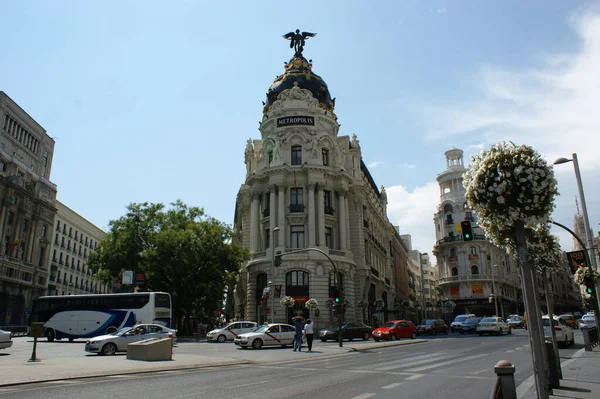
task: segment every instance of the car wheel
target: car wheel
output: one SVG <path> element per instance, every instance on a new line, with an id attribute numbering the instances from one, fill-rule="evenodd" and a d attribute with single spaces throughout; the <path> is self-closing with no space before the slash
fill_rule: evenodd
<path id="1" fill-rule="evenodd" d="M 414 332 L 413 332 L 411 336 L 411 339 L 416 339 L 417 334 Z"/>
<path id="2" fill-rule="evenodd" d="M 48 342 L 53 342 L 55 339 L 55 334 L 53 329 L 47 329 L 45 335 L 46 337 Z"/>
<path id="3" fill-rule="evenodd" d="M 370 335 L 367 331 L 363 336 L 363 340 L 366 341 L 370 339 Z"/>
<path id="4" fill-rule="evenodd" d="M 325 342 L 328 340 L 326 339 L 321 339 L 321 342 Z"/>
<path id="5" fill-rule="evenodd" d="M 69 342 L 73 342 L 74 340 L 74 338 L 68 338 Z"/>
<path id="6" fill-rule="evenodd" d="M 374 339 L 375 342 L 379 342 L 379 339 L 375 338 Z"/>
<path id="7" fill-rule="evenodd" d="M 117 349 L 115 345 L 115 344 L 110 343 L 103 345 L 101 352 L 103 355 L 110 356 L 114 355 L 116 353 Z"/>
<path id="8" fill-rule="evenodd" d="M 449 334 L 449 330 L 447 328 L 445 331 L 446 336 L 447 335 Z"/>
<path id="9" fill-rule="evenodd" d="M 392 334 L 390 340 L 392 341 L 396 341 L 397 339 L 396 335 L 394 334 Z"/>
<path id="10" fill-rule="evenodd" d="M 481 332 L 477 333 L 480 335 L 478 336 L 483 336 L 483 333 Z"/>
<path id="11" fill-rule="evenodd" d="M 289 346 L 287 345 L 281 345 L 282 348 L 286 348 Z"/>
<path id="12" fill-rule="evenodd" d="M 512 331 L 510 327 L 509 328 L 507 334 L 510 335 L 512 334 Z"/>
<path id="13" fill-rule="evenodd" d="M 437 332 L 434 328 L 432 331 L 432 335 L 435 335 L 433 336 L 437 335 Z"/>
<path id="14" fill-rule="evenodd" d="M 253 341 L 252 346 L 255 349 L 261 349 L 263 345 L 263 341 L 262 340 L 257 338 Z"/>
<path id="15" fill-rule="evenodd" d="M 222 343 L 226 342 L 226 336 L 224 335 L 219 335 L 217 338 L 217 342 Z"/>
<path id="16" fill-rule="evenodd" d="M 464 333 L 464 331 L 461 330 L 460 333 L 462 336 Z"/>

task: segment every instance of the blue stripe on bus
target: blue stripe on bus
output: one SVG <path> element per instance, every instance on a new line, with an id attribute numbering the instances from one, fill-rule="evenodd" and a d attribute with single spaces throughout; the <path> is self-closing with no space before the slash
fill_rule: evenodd
<path id="1" fill-rule="evenodd" d="M 136 317 L 133 312 L 127 311 L 113 310 L 115 311 L 97 311 L 97 312 L 111 315 L 109 319 L 101 326 L 95 330 L 84 334 L 72 334 L 55 329 L 55 337 L 58 339 L 66 338 L 70 339 L 83 338 L 91 338 L 100 335 L 104 335 L 109 327 L 113 327 L 118 330 L 121 326 L 126 327 L 130 327 L 134 325 L 136 321 Z M 125 323 L 123 324 L 124 319 L 128 316 Z"/>

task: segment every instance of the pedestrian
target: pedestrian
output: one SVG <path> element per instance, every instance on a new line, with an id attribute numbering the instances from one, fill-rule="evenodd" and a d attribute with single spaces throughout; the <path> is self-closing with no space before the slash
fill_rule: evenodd
<path id="1" fill-rule="evenodd" d="M 304 318 L 301 316 L 296 316 L 292 319 L 295 329 L 295 335 L 293 345 L 293 351 L 301 351 L 303 331 L 304 325 Z"/>
<path id="2" fill-rule="evenodd" d="M 314 335 L 313 327 L 313 323 L 311 319 L 307 319 L 304 328 L 304 332 L 306 337 L 308 349 L 308 353 L 312 351 L 312 346 Z"/>

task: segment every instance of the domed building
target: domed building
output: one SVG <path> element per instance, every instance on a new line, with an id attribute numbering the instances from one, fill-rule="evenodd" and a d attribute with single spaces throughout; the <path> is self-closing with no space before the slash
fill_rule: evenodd
<path id="1" fill-rule="evenodd" d="M 376 326 L 393 314 L 395 301 L 408 298 L 397 298 L 393 268 L 406 267 L 406 249 L 397 232 L 387 218 L 387 196 L 383 187 L 378 188 L 362 159 L 361 147 L 356 136 L 338 136 L 340 128 L 335 113 L 335 103 L 324 80 L 313 72 L 313 64 L 297 52 L 286 65 L 283 75 L 277 77 L 268 90 L 260 126 L 261 139 L 248 139 L 245 150 L 246 178 L 237 195 L 234 225 L 242 244 L 251 250 L 251 260 L 242 267 L 235 293 L 235 318 L 247 320 L 289 322 L 294 315 L 310 316 L 322 328 L 337 318 L 332 302 L 338 295 L 338 281 L 346 304 L 345 321 L 365 321 Z M 306 300 L 317 299 L 319 310 L 310 312 L 305 307 Z M 284 307 L 280 301 L 285 295 L 295 299 L 293 307 Z M 281 255 L 281 265 L 275 265 L 274 255 Z M 332 262 L 339 272 L 337 279 Z"/>

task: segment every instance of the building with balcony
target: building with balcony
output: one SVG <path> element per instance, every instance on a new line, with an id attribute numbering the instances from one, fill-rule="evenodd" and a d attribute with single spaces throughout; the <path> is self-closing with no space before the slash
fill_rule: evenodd
<path id="1" fill-rule="evenodd" d="M 105 236 L 105 232 L 59 201 L 56 201 L 57 213 L 53 230 L 49 232 L 52 240 L 50 264 L 47 295 L 61 295 L 107 293 L 109 289 L 95 278 L 88 266 L 87 261 L 89 256 L 95 249 L 97 245 Z"/>
<path id="2" fill-rule="evenodd" d="M 311 316 L 321 326 L 328 324 L 337 316 L 331 306 L 333 297 L 338 295 L 338 279 L 341 284 L 343 297 L 347 302 L 345 317 L 349 321 L 360 320 L 377 326 L 384 321 L 386 313 L 393 309 L 398 293 L 395 284 L 400 277 L 394 273 L 394 267 L 403 263 L 407 253 L 396 230 L 387 218 L 387 196 L 383 187 L 378 188 L 362 159 L 362 150 L 356 135 L 351 137 L 338 135 L 340 127 L 335 114 L 335 103 L 325 82 L 313 70 L 312 62 L 297 53 L 285 66 L 284 73 L 276 78 L 268 90 L 259 129 L 262 138 L 248 140 L 245 150 L 246 177 L 238 192 L 234 220 L 235 229 L 240 233 L 241 244 L 251 249 L 252 258 L 242 269 L 235 293 L 237 317 L 253 320 L 287 322 L 296 314 L 310 315 L 303 305 L 311 297 L 319 302 L 319 316 L 312 312 Z M 337 266 L 338 276 L 327 257 L 314 250 L 293 254 L 289 252 L 315 247 L 326 253 Z M 295 298 L 295 307 L 285 309 L 279 302 L 284 295 Z M 272 263 L 274 253 L 283 255 L 282 265 L 275 268 Z"/>
<path id="3" fill-rule="evenodd" d="M 452 300 L 456 305 L 453 314 L 474 313 L 479 316 L 490 316 L 496 313 L 494 301 L 489 300 L 497 295 L 499 316 L 517 312 L 517 303 L 521 302 L 521 282 L 516 263 L 508 253 L 486 240 L 483 230 L 477 225 L 477 216 L 469 207 L 465 199 L 465 190 L 463 186 L 463 175 L 466 171 L 463 162 L 463 151 L 459 149 L 451 149 L 445 153 L 447 164 L 446 170 L 438 175 L 437 179 L 440 189 L 440 204 L 434 216 L 436 239 L 433 252 L 437 259 L 439 277 L 438 281 L 443 301 Z M 471 221 L 473 233 L 473 241 L 464 241 L 461 228 L 461 221 Z"/>
<path id="4" fill-rule="evenodd" d="M 57 187 L 50 180 L 51 169 L 55 143 L 41 126 L 5 93 L 0 91 L 0 229 L 2 236 L 0 255 L 0 325 L 21 325 L 27 323 L 26 316 L 34 299 L 44 294 L 46 290 L 50 252 L 50 237 L 56 211 L 56 199 Z"/>

